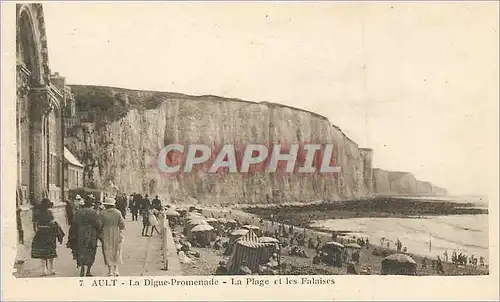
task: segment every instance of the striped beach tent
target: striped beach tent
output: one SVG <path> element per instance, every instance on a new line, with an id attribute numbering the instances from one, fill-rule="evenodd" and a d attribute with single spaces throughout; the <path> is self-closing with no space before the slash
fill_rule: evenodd
<path id="1" fill-rule="evenodd" d="M 271 243 L 260 242 L 257 235 L 251 229 L 248 233 L 236 241 L 232 254 L 232 255 L 227 264 L 227 267 L 230 272 L 237 273 L 244 260 L 246 262 L 246 266 L 252 270 L 252 272 L 257 271 L 259 265 L 268 261 L 269 257 L 269 247 L 275 245 Z"/>

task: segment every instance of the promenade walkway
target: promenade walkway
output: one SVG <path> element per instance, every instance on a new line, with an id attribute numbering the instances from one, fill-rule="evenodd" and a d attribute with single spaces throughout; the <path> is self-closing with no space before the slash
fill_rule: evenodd
<path id="1" fill-rule="evenodd" d="M 151 237 L 145 237 L 141 236 L 142 224 L 141 220 L 137 221 L 132 221 L 129 214 L 126 219 L 126 223 L 125 238 L 122 252 L 123 264 L 119 266 L 119 271 L 121 276 L 135 276 L 182 275 L 182 267 L 177 256 L 171 230 L 168 228 L 166 233 L 167 237 L 167 241 L 168 271 L 162 270 L 164 266 L 162 260 L 162 238 L 156 233 Z M 58 258 L 56 258 L 54 266 L 56 271 L 56 275 L 46 278 L 61 277 L 79 277 L 79 271 L 73 258 L 70 249 L 66 247 L 67 235 L 62 245 L 58 244 L 57 248 Z M 40 259 L 30 259 L 30 246 L 24 246 L 25 263 L 15 265 L 16 271 L 14 275 L 21 278 L 40 277 L 42 271 Z M 98 247 L 95 263 L 92 272 L 95 277 L 103 276 L 107 276 L 107 268 L 104 263 L 101 247 Z"/>

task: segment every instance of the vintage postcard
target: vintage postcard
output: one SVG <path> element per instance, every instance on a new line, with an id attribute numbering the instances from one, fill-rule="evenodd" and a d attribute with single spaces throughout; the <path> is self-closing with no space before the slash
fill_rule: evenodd
<path id="1" fill-rule="evenodd" d="M 2 2 L 2 300 L 339 300 L 498 299 L 498 217 L 499 3 L 495 2 L 58 2 Z"/>

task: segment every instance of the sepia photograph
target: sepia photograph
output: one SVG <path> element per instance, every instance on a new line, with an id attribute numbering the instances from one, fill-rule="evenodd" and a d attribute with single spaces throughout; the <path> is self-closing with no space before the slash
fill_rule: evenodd
<path id="1" fill-rule="evenodd" d="M 333 276 L 350 275 L 400 276 L 404 278 L 488 276 L 496 260 L 491 237 L 492 205 L 498 206 L 498 103 L 498 2 L 161 2 L 102 2 L 19 2 L 15 4 L 15 102 L 7 113 L 15 120 L 15 129 L 2 128 L 2 137 L 9 130 L 15 157 L 5 159 L 13 167 L 4 172 L 16 187 L 2 185 L 2 191 L 15 191 L 15 199 L 2 216 L 15 216 L 15 258 L 9 270 L 17 280 L 76 278 L 80 280 L 114 280 L 118 277 L 141 277 L 140 286 L 192 286 L 184 276 L 198 276 L 196 285 L 211 286 L 219 279 L 201 277 L 246 276 L 226 282 L 236 285 L 266 286 L 273 276 L 298 276 L 283 282 L 300 285 L 334 285 Z"/>

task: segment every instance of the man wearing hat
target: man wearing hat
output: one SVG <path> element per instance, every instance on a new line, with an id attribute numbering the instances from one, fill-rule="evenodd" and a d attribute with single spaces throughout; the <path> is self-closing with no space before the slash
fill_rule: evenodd
<path id="1" fill-rule="evenodd" d="M 75 259 L 80 270 L 80 277 L 87 276 L 92 276 L 91 269 L 94 263 L 97 249 L 97 244 L 101 231 L 102 225 L 98 215 L 94 209 L 94 198 L 90 195 L 86 198 L 84 203 L 76 213 L 71 226 L 69 240 L 67 246 L 72 249 L 73 258 Z"/>
<path id="2" fill-rule="evenodd" d="M 82 197 L 78 194 L 77 194 L 74 200 L 73 205 L 73 209 L 75 213 L 80 207 L 80 206 L 84 204 Z"/>

